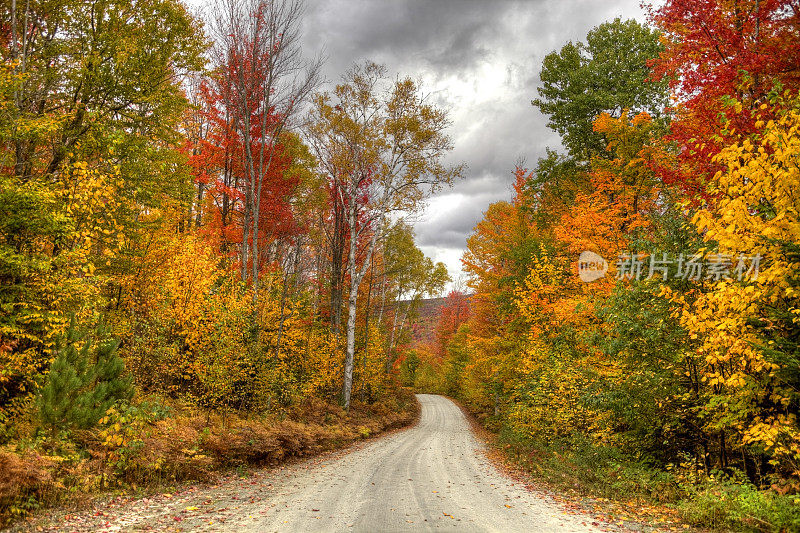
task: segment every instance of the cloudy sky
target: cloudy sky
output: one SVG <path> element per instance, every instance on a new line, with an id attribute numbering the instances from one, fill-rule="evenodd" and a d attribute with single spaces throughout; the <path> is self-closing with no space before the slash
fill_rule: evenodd
<path id="1" fill-rule="evenodd" d="M 386 65 L 391 72 L 421 80 L 424 93 L 449 111 L 452 123 L 450 134 L 455 145 L 450 160 L 468 164 L 467 176 L 451 189 L 433 198 L 415 224 L 418 245 L 432 258 L 446 263 L 454 279 L 461 275 L 460 258 L 465 248 L 465 240 L 490 203 L 511 197 L 511 173 L 516 161 L 523 158 L 532 166 L 548 147 L 559 147 L 558 137 L 546 127 L 546 118 L 529 104 L 536 95 L 542 57 L 571 40 L 582 40 L 591 28 L 614 17 L 645 19 L 638 0 L 307 0 L 304 39 L 310 53 L 324 47 L 327 58 L 325 77 L 334 84 L 353 63 L 369 59 Z"/>

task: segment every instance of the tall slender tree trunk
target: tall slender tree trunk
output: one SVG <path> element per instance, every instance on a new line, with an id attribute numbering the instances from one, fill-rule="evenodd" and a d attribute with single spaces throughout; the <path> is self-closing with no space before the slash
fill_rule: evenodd
<path id="1" fill-rule="evenodd" d="M 377 229 L 371 237 L 367 246 L 363 264 L 361 268 L 357 268 L 356 260 L 359 231 L 356 227 L 357 219 L 357 207 L 355 194 L 348 199 L 348 221 L 350 225 L 350 242 L 348 260 L 348 269 L 350 276 L 350 285 L 348 303 L 347 342 L 344 374 L 343 397 L 343 402 L 345 409 L 349 409 L 352 384 L 354 359 L 358 289 L 372 258 L 379 233 Z M 385 211 L 377 220 L 376 228 L 381 228 Z"/>
<path id="2" fill-rule="evenodd" d="M 381 303 L 379 312 L 377 320 L 379 325 L 382 324 L 386 301 L 386 276 L 385 263 L 382 267 L 381 282 Z M 385 247 L 384 252 L 385 254 Z"/>
<path id="3" fill-rule="evenodd" d="M 240 269 L 240 275 L 243 282 L 247 280 L 247 275 L 249 242 L 250 212 L 247 206 L 245 209 L 242 232 L 242 241 L 240 247 L 241 264 Z M 249 204 L 249 190 L 246 194 L 245 204 Z"/>
<path id="4" fill-rule="evenodd" d="M 369 321 L 371 310 L 371 294 L 373 289 L 374 273 L 374 254 L 370 261 L 370 276 L 367 294 L 367 298 L 364 315 L 364 349 L 362 357 L 362 385 L 360 389 L 362 403 L 365 398 L 367 361 L 369 346 Z"/>
<path id="5" fill-rule="evenodd" d="M 389 341 L 388 350 L 387 348 L 385 363 L 385 373 L 388 374 L 391 369 L 391 365 L 393 364 L 392 357 L 392 352 L 395 341 L 395 336 L 397 325 L 400 302 L 398 301 L 395 305 L 393 316 L 393 323 Z"/>
<path id="6" fill-rule="evenodd" d="M 16 4 L 17 4 L 16 0 L 11 0 L 11 32 L 12 36 L 11 59 L 16 60 L 18 55 L 17 38 Z M 25 30 L 27 33 L 28 29 L 26 26 Z"/>
<path id="7" fill-rule="evenodd" d="M 241 265 L 241 278 L 244 283 L 247 279 L 248 275 L 248 258 L 250 246 L 249 242 L 250 234 L 249 234 L 253 216 L 252 209 L 253 183 L 252 158 L 250 147 L 246 144 L 246 166 L 249 178 L 246 187 L 244 207 L 244 216 L 242 232 L 241 255 L 242 264 Z M 247 139 L 248 144 L 250 139 Z"/>
<path id="8" fill-rule="evenodd" d="M 255 189 L 253 198 L 254 204 L 253 214 L 254 222 L 252 250 L 253 264 L 252 271 L 253 293 L 253 304 L 257 303 L 258 297 L 260 256 L 258 236 L 259 228 L 261 201 L 261 196 L 263 185 L 263 178 L 270 169 L 275 149 L 274 144 L 283 129 L 279 127 L 275 130 L 269 141 L 269 156 L 265 158 L 265 145 L 267 142 L 267 133 L 265 126 L 267 118 L 263 116 L 262 121 L 259 155 L 259 162 Z M 265 106 L 269 110 L 269 98 L 266 99 Z"/>
<path id="9" fill-rule="evenodd" d="M 355 335 L 357 291 L 352 289 L 348 299 L 347 345 L 346 350 L 347 348 L 344 371 L 345 375 L 343 391 L 344 405 L 345 410 L 349 409 L 352 388 L 355 344 Z"/>
<path id="10" fill-rule="evenodd" d="M 258 233 L 259 229 L 259 207 L 254 207 L 252 215 L 253 219 L 253 231 L 251 249 L 251 259 L 252 263 L 251 270 L 252 298 L 254 306 L 258 302 L 259 279 L 259 273 L 260 257 Z M 261 192 L 256 192 L 255 196 L 259 196 Z"/>
<path id="11" fill-rule="evenodd" d="M 288 314 L 285 314 L 286 301 L 287 299 L 289 290 L 288 285 L 290 274 L 289 269 L 284 273 L 282 291 L 280 305 L 280 313 L 279 324 L 276 339 L 276 357 L 279 357 L 281 352 L 281 345 L 284 327 L 286 320 L 292 316 L 295 310 L 291 310 Z M 299 264 L 300 252 L 300 241 L 298 240 L 294 253 L 291 274 L 296 277 Z"/>
<path id="12" fill-rule="evenodd" d="M 204 189 L 204 183 L 200 182 L 198 185 L 197 197 L 195 215 L 195 227 L 198 228 L 200 227 L 202 220 L 202 205 Z"/>
<path id="13" fill-rule="evenodd" d="M 331 241 L 331 285 L 330 306 L 331 330 L 337 333 L 341 330 L 341 320 L 342 304 L 344 288 L 344 273 L 342 268 L 344 252 L 344 236 L 345 226 L 344 222 L 345 216 L 344 211 L 344 207 L 337 198 L 334 203 L 334 232 Z"/>
<path id="14" fill-rule="evenodd" d="M 323 291 L 323 284 L 320 282 L 323 275 L 322 271 L 323 267 L 323 254 L 319 251 L 315 254 L 314 265 L 314 278 L 316 281 L 316 297 L 314 301 L 313 316 L 318 317 L 321 311 Z M 318 248 L 322 249 L 321 244 Z"/>
<path id="15" fill-rule="evenodd" d="M 350 276 L 350 285 L 348 301 L 348 310 L 347 333 L 346 355 L 344 369 L 343 400 L 344 408 L 349 410 L 352 387 L 353 370 L 355 347 L 355 333 L 357 306 L 358 279 L 356 268 L 357 235 L 356 228 L 356 207 L 353 199 L 350 199 L 350 208 L 348 213 L 350 226 L 350 241 L 348 261 L 348 268 Z"/>

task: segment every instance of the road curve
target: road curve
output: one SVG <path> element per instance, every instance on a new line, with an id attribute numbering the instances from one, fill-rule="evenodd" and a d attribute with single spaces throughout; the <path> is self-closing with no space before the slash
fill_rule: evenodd
<path id="1" fill-rule="evenodd" d="M 483 444 L 474 436 L 461 410 L 448 399 L 433 395 L 418 395 L 422 408 L 421 419 L 417 426 L 373 441 L 351 452 L 303 462 L 244 478 L 235 478 L 213 488 L 172 496 L 172 503 L 133 502 L 108 514 L 103 529 L 121 531 L 162 530 L 252 532 L 287 531 L 474 531 L 537 532 L 598 531 L 588 516 L 565 513 L 559 505 L 543 494 L 529 491 L 497 470 L 485 456 Z"/>

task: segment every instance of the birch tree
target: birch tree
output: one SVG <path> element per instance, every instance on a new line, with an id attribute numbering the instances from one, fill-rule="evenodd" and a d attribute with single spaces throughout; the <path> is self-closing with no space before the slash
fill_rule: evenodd
<path id="1" fill-rule="evenodd" d="M 377 243 L 382 238 L 384 223 L 391 213 L 409 213 L 418 210 L 425 198 L 462 175 L 463 166 L 445 166 L 443 159 L 453 146 L 446 132 L 449 122 L 446 112 L 428 103 L 417 84 L 410 79 L 389 80 L 386 67 L 369 62 L 352 66 L 332 93 L 323 93 L 316 96 L 311 116 L 310 143 L 315 151 L 322 170 L 331 182 L 332 202 L 344 211 L 347 236 L 347 253 L 346 270 L 349 284 L 347 306 L 346 348 L 342 397 L 345 408 L 349 408 L 352 386 L 358 289 L 368 268 Z"/>

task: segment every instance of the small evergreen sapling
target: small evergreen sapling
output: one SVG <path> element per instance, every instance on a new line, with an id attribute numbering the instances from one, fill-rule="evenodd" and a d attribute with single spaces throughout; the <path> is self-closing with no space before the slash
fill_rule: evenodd
<path id="1" fill-rule="evenodd" d="M 97 341 L 88 337 L 87 332 L 76 328 L 73 321 L 65 335 L 56 345 L 57 354 L 38 399 L 39 414 L 42 424 L 54 430 L 85 429 L 94 426 L 117 400 L 129 400 L 133 394 L 131 378 L 124 375 L 124 364 L 117 352 L 119 341 L 107 337 L 108 330 L 100 324 L 96 333 Z"/>

